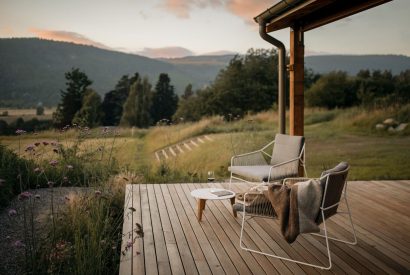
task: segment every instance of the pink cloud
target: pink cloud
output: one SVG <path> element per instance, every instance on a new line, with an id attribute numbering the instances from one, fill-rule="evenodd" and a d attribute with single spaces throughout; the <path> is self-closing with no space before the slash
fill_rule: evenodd
<path id="1" fill-rule="evenodd" d="M 53 30 L 37 29 L 33 28 L 29 30 L 29 31 L 34 34 L 39 38 L 53 40 L 57 41 L 70 42 L 78 44 L 89 45 L 105 49 L 109 49 L 109 47 L 103 44 L 90 39 L 85 36 L 75 32 Z"/>
<path id="2" fill-rule="evenodd" d="M 181 47 L 164 47 L 162 48 L 144 48 L 142 51 L 136 52 L 137 54 L 152 58 L 176 58 L 194 55 L 194 53 L 188 49 Z"/>
<path id="3" fill-rule="evenodd" d="M 273 1 L 271 0 L 255 0 L 251 1 L 247 0 L 228 0 L 226 6 L 229 11 L 238 16 L 244 19 L 246 23 L 253 24 L 255 24 L 253 20 L 254 17 L 258 15 L 262 12 L 269 8 L 273 5 Z"/>
<path id="4" fill-rule="evenodd" d="M 223 5 L 223 4 L 225 0 L 165 0 L 163 4 L 160 6 L 166 10 L 181 18 L 189 18 L 191 9 L 196 8 L 201 8 L 214 7 Z"/>
<path id="5" fill-rule="evenodd" d="M 193 8 L 223 7 L 228 11 L 244 19 L 248 23 L 253 23 L 253 18 L 259 14 L 263 11 L 272 6 L 273 2 L 272 0 L 205 0 L 164 0 L 164 4 L 162 6 L 164 9 L 180 18 L 190 18 L 190 13 Z"/>

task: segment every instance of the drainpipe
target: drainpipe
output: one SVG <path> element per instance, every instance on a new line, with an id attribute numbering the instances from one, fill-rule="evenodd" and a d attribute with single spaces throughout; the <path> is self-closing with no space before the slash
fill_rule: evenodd
<path id="1" fill-rule="evenodd" d="M 285 83 L 286 79 L 285 60 L 286 50 L 284 45 L 282 42 L 267 34 L 266 29 L 266 22 L 260 19 L 259 26 L 259 34 L 264 40 L 278 48 L 278 61 L 279 59 L 278 66 L 278 99 L 279 129 L 279 133 L 284 134 L 286 133 L 286 124 L 285 91 Z"/>

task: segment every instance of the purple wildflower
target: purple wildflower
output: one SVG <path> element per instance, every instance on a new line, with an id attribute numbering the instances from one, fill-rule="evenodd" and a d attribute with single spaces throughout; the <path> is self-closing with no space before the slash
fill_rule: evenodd
<path id="1" fill-rule="evenodd" d="M 58 163 L 58 161 L 56 160 L 52 160 L 48 163 L 52 166 L 55 167 Z"/>
<path id="2" fill-rule="evenodd" d="M 18 197 L 18 198 L 20 201 L 29 199 L 32 195 L 30 192 L 26 191 L 21 193 L 20 193 Z"/>
<path id="3" fill-rule="evenodd" d="M 128 240 L 126 246 L 126 248 L 129 248 L 133 246 L 133 242 L 130 240 Z"/>
<path id="4" fill-rule="evenodd" d="M 43 145 L 46 146 L 49 144 L 47 141 L 43 141 Z"/>
<path id="5" fill-rule="evenodd" d="M 8 212 L 8 216 L 10 217 L 15 216 L 17 215 L 17 211 L 14 209 L 10 209 Z"/>
<path id="6" fill-rule="evenodd" d="M 37 147 L 42 144 L 39 142 L 37 142 L 33 144 Z"/>
<path id="7" fill-rule="evenodd" d="M 25 150 L 26 152 L 30 151 L 34 151 L 35 145 L 28 145 Z"/>
<path id="8" fill-rule="evenodd" d="M 58 149 L 55 149 L 54 147 L 53 151 L 54 153 L 58 153 Z"/>
<path id="9" fill-rule="evenodd" d="M 67 196 L 65 196 L 65 199 L 66 201 L 70 201 L 70 198 Z"/>

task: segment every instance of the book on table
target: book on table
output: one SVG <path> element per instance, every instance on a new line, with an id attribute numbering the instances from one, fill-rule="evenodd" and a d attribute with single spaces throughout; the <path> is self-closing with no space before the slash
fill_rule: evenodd
<path id="1" fill-rule="evenodd" d="M 225 190 L 218 190 L 216 191 L 211 191 L 211 193 L 219 197 L 224 196 L 232 195 L 233 193 L 231 191 Z"/>

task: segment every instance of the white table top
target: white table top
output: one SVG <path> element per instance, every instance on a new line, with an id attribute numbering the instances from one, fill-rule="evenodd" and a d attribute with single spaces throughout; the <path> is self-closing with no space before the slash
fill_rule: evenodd
<path id="1" fill-rule="evenodd" d="M 191 194 L 194 197 L 199 199 L 214 200 L 229 199 L 235 197 L 235 192 L 233 192 L 233 191 L 221 188 L 204 188 L 202 189 L 197 189 L 192 191 Z M 218 196 L 214 194 L 210 193 L 212 192 L 216 192 L 218 191 L 228 191 L 232 193 L 231 195 L 222 196 Z"/>

